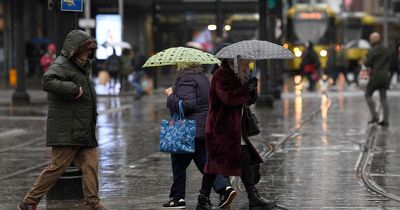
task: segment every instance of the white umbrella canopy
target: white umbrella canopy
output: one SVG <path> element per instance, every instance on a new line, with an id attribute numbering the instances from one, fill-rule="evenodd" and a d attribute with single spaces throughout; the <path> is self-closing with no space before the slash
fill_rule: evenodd
<path id="1" fill-rule="evenodd" d="M 357 40 L 352 40 L 348 42 L 345 46 L 345 48 L 355 48 L 366 49 L 370 49 L 371 47 L 370 43 L 367 40 L 361 39 Z"/>
<path id="2" fill-rule="evenodd" d="M 132 47 L 128 42 L 122 41 L 120 42 L 110 43 L 109 46 L 114 47 L 119 47 L 123 49 L 132 49 Z"/>
<path id="3" fill-rule="evenodd" d="M 246 40 L 244 41 L 238 42 L 225 47 L 219 51 L 216 55 L 217 58 L 226 59 L 234 59 L 240 57 L 240 59 L 265 60 L 263 59 L 290 59 L 294 58 L 293 53 L 289 50 L 281 46 L 267 41 L 253 40 Z"/>

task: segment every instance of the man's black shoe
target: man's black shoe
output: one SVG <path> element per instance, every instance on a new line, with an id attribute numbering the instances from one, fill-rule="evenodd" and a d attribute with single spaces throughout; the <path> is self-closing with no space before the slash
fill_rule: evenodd
<path id="1" fill-rule="evenodd" d="M 37 204 L 27 203 L 22 202 L 17 206 L 17 210 L 36 210 L 37 206 Z"/>
<path id="2" fill-rule="evenodd" d="M 141 99 L 143 95 L 141 93 L 140 95 L 136 95 L 134 98 L 134 100 L 140 100 Z"/>
<path id="3" fill-rule="evenodd" d="M 171 199 L 170 201 L 164 204 L 163 205 L 164 208 L 181 209 L 185 209 L 186 208 L 186 204 L 184 199 Z"/>
<path id="4" fill-rule="evenodd" d="M 232 187 L 228 186 L 224 192 L 220 194 L 220 199 L 219 208 L 224 208 L 230 205 L 237 194 L 237 193 Z"/>
<path id="5" fill-rule="evenodd" d="M 378 122 L 378 119 L 373 119 L 369 121 L 368 124 L 373 124 Z"/>
<path id="6" fill-rule="evenodd" d="M 384 127 L 388 127 L 389 125 L 389 123 L 387 122 L 382 121 L 378 123 L 378 125 Z"/>

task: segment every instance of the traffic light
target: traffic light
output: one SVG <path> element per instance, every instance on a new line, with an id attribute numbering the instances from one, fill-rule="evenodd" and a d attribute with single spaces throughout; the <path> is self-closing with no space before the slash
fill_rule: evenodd
<path id="1" fill-rule="evenodd" d="M 282 10 L 281 12 L 282 8 L 282 0 L 265 0 L 268 1 L 268 10 L 272 13 L 277 14 L 275 15 L 281 16 Z"/>
<path id="2" fill-rule="evenodd" d="M 268 0 L 268 9 L 272 10 L 275 9 L 277 2 L 277 0 Z"/>

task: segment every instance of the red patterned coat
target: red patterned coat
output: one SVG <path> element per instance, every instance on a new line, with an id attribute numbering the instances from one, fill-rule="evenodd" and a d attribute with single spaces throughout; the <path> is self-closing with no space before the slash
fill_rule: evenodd
<path id="1" fill-rule="evenodd" d="M 241 176 L 241 138 L 242 132 L 242 110 L 244 105 L 254 103 L 256 98 L 257 93 L 250 93 L 246 86 L 242 86 L 235 74 L 229 67 L 228 63 L 224 62 L 216 72 L 212 78 L 209 98 L 209 109 L 206 124 L 206 136 L 207 162 L 205 168 L 205 173 L 218 174 L 229 176 Z M 250 149 L 254 164 L 263 163 L 262 159 L 254 147 L 246 137 L 245 140 Z"/>

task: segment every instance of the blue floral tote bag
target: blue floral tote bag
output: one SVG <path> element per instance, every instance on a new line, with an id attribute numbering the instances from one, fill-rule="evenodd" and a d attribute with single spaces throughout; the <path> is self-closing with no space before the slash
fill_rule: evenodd
<path id="1" fill-rule="evenodd" d="M 165 120 L 165 119 L 161 121 L 160 138 L 160 144 L 159 149 L 161 152 L 176 153 L 195 153 L 195 139 L 196 129 L 195 120 L 187 120 L 184 115 L 183 108 L 183 101 L 179 100 L 178 104 L 179 108 L 179 114 L 175 113 L 170 120 Z"/>

